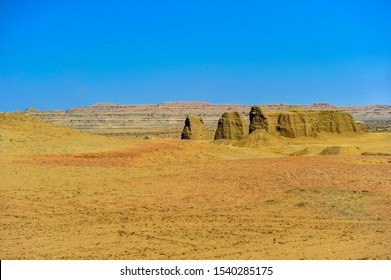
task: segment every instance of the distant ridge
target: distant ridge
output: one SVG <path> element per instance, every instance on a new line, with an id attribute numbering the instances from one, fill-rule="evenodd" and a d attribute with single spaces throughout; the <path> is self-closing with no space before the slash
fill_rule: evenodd
<path id="1" fill-rule="evenodd" d="M 156 104 L 117 104 L 109 102 L 102 102 L 87 106 L 80 106 L 64 110 L 37 110 L 31 107 L 25 110 L 24 113 L 47 121 L 53 123 L 77 129 L 99 134 L 108 134 L 129 135 L 137 137 L 153 136 L 166 137 L 175 137 L 175 135 L 180 135 L 183 128 L 184 121 L 188 115 L 202 116 L 205 125 L 214 130 L 222 113 L 228 111 L 237 111 L 242 113 L 248 123 L 248 115 L 252 105 L 260 105 L 258 104 L 245 105 L 233 104 L 211 104 L 207 102 L 199 101 L 184 101 L 180 102 L 170 101 Z M 301 105 L 277 103 L 273 104 L 262 104 L 262 107 L 271 110 L 283 110 L 295 107 L 303 109 L 319 110 L 326 109 L 338 110 L 346 112 L 352 115 L 355 121 L 359 121 L 363 123 L 368 131 L 391 131 L 390 127 L 391 121 L 391 105 L 343 106 L 337 106 L 322 102 L 316 102 L 318 103 Z M 149 133 L 144 131 L 149 128 Z"/>

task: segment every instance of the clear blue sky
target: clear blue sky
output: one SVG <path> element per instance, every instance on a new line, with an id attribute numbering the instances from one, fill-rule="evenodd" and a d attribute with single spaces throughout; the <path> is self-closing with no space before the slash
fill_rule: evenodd
<path id="1" fill-rule="evenodd" d="M 327 102 L 339 105 L 356 104 L 391 104 L 391 0 L 268 1 L 166 0 L 48 1 L 0 0 L 0 111 L 21 110 L 31 105 L 39 109 L 66 108 L 98 102 L 131 103 L 156 103 L 164 101 L 207 101 L 213 103 L 233 103 L 246 104 L 279 103 L 306 104 L 316 102 Z"/>

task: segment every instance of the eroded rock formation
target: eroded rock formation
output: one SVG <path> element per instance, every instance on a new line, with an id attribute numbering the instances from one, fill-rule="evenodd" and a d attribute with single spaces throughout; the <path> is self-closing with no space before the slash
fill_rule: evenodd
<path id="1" fill-rule="evenodd" d="M 224 112 L 218 121 L 218 125 L 215 134 L 215 140 L 221 139 L 232 140 L 239 140 L 248 134 L 248 129 L 242 114 L 236 111 L 231 111 L 229 112 Z"/>
<path id="2" fill-rule="evenodd" d="M 185 125 L 180 139 L 201 140 L 212 139 L 211 131 L 205 126 L 201 117 L 192 115 L 188 115 L 185 121 Z"/>
<path id="3" fill-rule="evenodd" d="M 250 133 L 258 129 L 262 129 L 273 135 L 279 135 L 293 138 L 303 136 L 315 137 L 320 132 L 342 133 L 349 132 L 360 132 L 364 131 L 364 127 L 354 121 L 351 115 L 343 112 L 332 110 L 304 110 L 300 109 L 284 110 L 267 110 L 257 106 L 252 106 L 250 113 L 250 124 L 249 129 Z"/>
<path id="4" fill-rule="evenodd" d="M 156 138 L 179 138 L 183 129 L 183 122 L 188 115 L 202 115 L 204 124 L 210 129 L 215 130 L 218 120 L 223 112 L 230 111 L 238 111 L 242 113 L 246 121 L 251 108 L 249 105 L 227 104 L 211 104 L 204 102 L 166 102 L 158 104 L 125 104 L 99 103 L 88 106 L 83 106 L 62 110 L 55 109 L 51 110 L 35 110 L 32 108 L 28 109 L 23 113 L 60 125 L 97 134 L 128 136 L 139 138 L 149 137 Z M 309 104 L 299 105 L 302 109 L 311 110 L 338 110 L 346 112 L 352 115 L 355 120 L 362 121 L 368 131 L 386 131 L 391 132 L 391 104 L 360 106 L 336 106 L 324 103 Z M 261 107 L 271 110 L 287 110 L 290 104 L 265 104 Z M 211 138 L 213 140 L 213 132 Z"/>

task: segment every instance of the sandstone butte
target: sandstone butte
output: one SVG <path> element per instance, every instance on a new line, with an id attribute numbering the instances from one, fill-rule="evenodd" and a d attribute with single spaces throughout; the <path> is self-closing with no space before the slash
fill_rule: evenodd
<path id="1" fill-rule="evenodd" d="M 185 125 L 181 136 L 181 139 L 195 140 L 203 140 L 210 139 L 212 138 L 210 130 L 204 125 L 203 120 L 201 117 L 192 115 L 188 115 L 185 121 Z"/>
<path id="2" fill-rule="evenodd" d="M 269 110 L 256 106 L 252 106 L 250 113 L 250 120 L 249 131 L 246 126 L 244 118 L 240 112 L 234 111 L 224 112 L 219 120 L 214 139 L 217 140 L 223 139 L 228 140 L 239 140 L 257 130 L 265 131 L 272 136 L 282 136 L 291 138 L 302 137 L 314 137 L 321 132 L 336 133 L 340 134 L 350 132 L 358 133 L 365 131 L 363 125 L 354 121 L 352 116 L 347 113 L 335 110 L 305 110 L 295 107 L 284 110 Z M 182 139 L 206 140 L 211 138 L 208 128 L 204 125 L 201 117 L 195 116 L 188 116 L 182 134 Z"/>
<path id="3" fill-rule="evenodd" d="M 356 133 L 365 131 L 363 125 L 357 123 L 353 120 L 352 116 L 344 112 L 333 110 L 305 110 L 294 108 L 290 110 L 267 110 L 257 106 L 252 106 L 250 113 L 250 120 L 249 133 L 260 129 L 265 130 L 272 135 L 280 135 L 286 137 L 294 138 L 303 136 L 306 137 L 314 137 L 320 132 L 339 133 L 354 132 Z"/>
<path id="4" fill-rule="evenodd" d="M 240 140 L 248 134 L 248 128 L 244 119 L 241 113 L 236 111 L 231 111 L 229 112 L 224 112 L 220 118 L 218 122 L 217 128 L 215 132 L 215 140 L 221 139 L 232 140 Z"/>

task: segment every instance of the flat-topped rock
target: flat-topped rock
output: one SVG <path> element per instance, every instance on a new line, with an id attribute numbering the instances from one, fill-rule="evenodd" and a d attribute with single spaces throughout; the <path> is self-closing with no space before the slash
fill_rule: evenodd
<path id="1" fill-rule="evenodd" d="M 273 135 L 279 135 L 292 138 L 304 136 L 305 137 L 314 137 L 320 132 L 340 133 L 353 132 L 357 133 L 365 131 L 363 125 L 355 122 L 352 117 L 352 116 L 347 113 L 334 110 L 304 110 L 300 109 L 284 110 L 267 110 L 257 106 L 252 106 L 250 113 L 250 124 L 249 129 L 250 133 L 258 129 L 262 129 Z"/>

